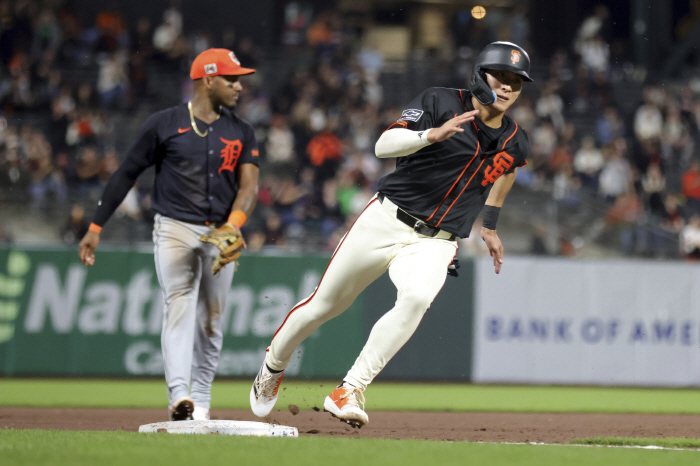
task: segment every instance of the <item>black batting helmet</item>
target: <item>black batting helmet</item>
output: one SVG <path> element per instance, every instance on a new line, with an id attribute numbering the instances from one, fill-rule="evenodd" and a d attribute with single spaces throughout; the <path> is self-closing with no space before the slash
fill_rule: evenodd
<path id="1" fill-rule="evenodd" d="M 483 74 L 484 70 L 491 69 L 510 71 L 515 73 L 523 77 L 525 81 L 532 81 L 529 75 L 530 67 L 530 60 L 526 51 L 521 47 L 513 43 L 499 41 L 487 45 L 481 52 L 475 62 L 472 76 L 470 89 L 472 93 L 482 105 L 490 105 L 494 103 L 497 98 L 494 92 L 487 83 Z"/>

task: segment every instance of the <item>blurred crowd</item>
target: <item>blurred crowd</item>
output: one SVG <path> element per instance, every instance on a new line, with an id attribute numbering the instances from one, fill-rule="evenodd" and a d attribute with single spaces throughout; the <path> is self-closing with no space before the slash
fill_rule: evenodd
<path id="1" fill-rule="evenodd" d="M 159 25 L 144 19 L 128 25 L 117 11 L 103 11 L 89 26 L 60 1 L 45 2 L 0 0 L 0 194 L 6 199 L 27 199 L 38 212 L 49 212 L 56 204 L 72 206 L 60 234 L 63 241 L 77 242 L 87 227 L 94 202 L 124 155 L 115 150 L 112 114 L 130 114 L 155 100 L 149 73 L 155 67 L 182 77 L 173 91 L 185 101 L 192 89 L 186 73 L 195 55 L 212 46 L 232 48 L 244 66 L 261 68 L 260 72 L 243 80 L 244 90 L 237 113 L 256 127 L 262 163 L 258 207 L 244 230 L 251 250 L 333 250 L 344 233 L 374 193 L 380 176 L 394 169 L 395 162 L 374 157 L 374 144 L 379 136 L 400 114 L 401 108 L 386 105 L 381 77 L 386 64 L 382 53 L 362 39 L 363 26 L 335 11 L 317 12 L 293 2 L 286 5 L 281 42 L 288 51 L 307 58 L 273 91 L 266 89 L 262 53 L 249 38 L 238 38 L 232 29 L 217 37 L 209 33 L 183 34 L 183 14 L 175 7 L 167 8 Z M 573 43 L 554 54 L 547 65 L 534 70 L 536 84 L 526 87 L 510 113 L 529 134 L 533 148 L 528 165 L 519 170 L 517 182 L 524 189 L 546 193 L 565 212 L 573 216 L 593 209 L 600 227 L 589 235 L 611 238 L 624 254 L 700 258 L 700 81 L 645 85 L 644 71 L 631 65 L 624 43 L 612 39 L 609 12 L 601 5 L 582 21 Z M 500 22 L 475 21 L 457 11 L 452 24 L 455 54 L 468 58 L 492 40 L 512 40 L 529 48 L 527 10 L 520 6 Z M 138 223 L 151 221 L 148 183 L 142 180 L 118 209 L 122 218 Z M 575 254 L 575 247 L 550 249 L 543 240 L 545 226 L 534 226 L 532 254 Z M 639 100 L 623 106 L 615 88 L 636 86 L 640 92 L 624 97 Z M 452 86 L 466 86 L 468 74 L 456 66 Z M 50 115 L 49 125 L 32 124 L 32 115 Z M 466 251 L 483 252 L 477 241 L 465 240 Z M 533 49 L 533 63 L 541 63 Z M 92 74 L 74 70 L 95 70 Z"/>
<path id="2" fill-rule="evenodd" d="M 596 230 L 598 236 L 609 235 L 624 254 L 658 257 L 697 257 L 700 214 L 700 81 L 650 83 L 647 72 L 631 65 L 624 45 L 610 36 L 612 28 L 608 8 L 599 5 L 582 23 L 569 50 L 560 50 L 551 58 L 546 80 L 540 85 L 538 95 L 523 95 L 512 115 L 530 134 L 532 145 L 530 164 L 518 172 L 519 182 L 534 189 L 548 188 L 553 198 L 566 213 L 575 216 L 593 202 L 603 224 Z M 618 91 L 639 86 L 638 95 Z"/>

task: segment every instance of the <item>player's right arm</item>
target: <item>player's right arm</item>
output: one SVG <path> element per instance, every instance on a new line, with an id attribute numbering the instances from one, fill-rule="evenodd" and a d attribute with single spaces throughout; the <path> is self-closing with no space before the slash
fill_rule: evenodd
<path id="1" fill-rule="evenodd" d="M 481 229 L 481 236 L 487 246 L 492 257 L 496 274 L 499 274 L 502 267 L 504 251 L 501 241 L 497 234 L 495 227 L 500 209 L 503 205 L 507 195 L 510 191 L 514 183 L 516 175 L 517 168 L 513 167 L 495 181 L 485 203 L 485 209 L 491 209 L 489 216 L 490 220 L 487 223 L 487 212 L 484 213 L 484 223 Z M 486 225 L 490 223 L 493 225 Z"/>
<path id="2" fill-rule="evenodd" d="M 159 120 L 157 113 L 148 118 L 143 125 L 136 141 L 129 151 L 126 158 L 119 168 L 111 177 L 104 191 L 93 220 L 88 231 L 79 244 L 79 256 L 84 265 L 93 265 L 95 260 L 94 253 L 100 241 L 100 233 L 104 225 L 124 199 L 129 190 L 133 187 L 139 175 L 155 162 L 155 156 L 158 145 L 157 128 Z"/>
<path id="3" fill-rule="evenodd" d="M 438 104 L 439 92 L 434 87 L 422 93 L 412 101 L 396 123 L 392 124 L 389 129 L 382 134 L 375 145 L 375 153 L 378 158 L 403 157 L 412 154 L 429 145 L 438 142 L 442 142 L 458 132 L 464 132 L 462 125 L 473 121 L 478 113 L 476 110 L 457 115 L 436 128 L 434 123 L 443 119 L 439 115 L 443 113 Z"/>

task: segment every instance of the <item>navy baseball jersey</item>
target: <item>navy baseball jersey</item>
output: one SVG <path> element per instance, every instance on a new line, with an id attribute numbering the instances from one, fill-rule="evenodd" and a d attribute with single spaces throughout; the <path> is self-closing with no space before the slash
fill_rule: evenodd
<path id="1" fill-rule="evenodd" d="M 478 117 L 472 122 L 463 126 L 464 132 L 455 134 L 444 141 L 431 144 L 410 155 L 398 158 L 396 170 L 379 180 L 379 192 L 411 215 L 431 225 L 465 238 L 469 236 L 472 225 L 485 203 L 493 183 L 509 169 L 525 165 L 530 148 L 529 138 L 524 130 L 508 115 L 504 115 L 501 128 L 489 128 Z M 470 91 L 445 88 L 429 88 L 414 99 L 402 113 L 401 118 L 388 129 L 401 127 L 416 131 L 439 127 L 456 116 L 473 109 Z"/>
<path id="2" fill-rule="evenodd" d="M 223 108 L 220 117 L 208 125 L 199 119 L 195 120 L 201 132 L 208 131 L 206 137 L 200 137 L 192 128 L 187 104 L 182 104 L 151 115 L 143 125 L 136 141 L 129 151 L 125 160 L 106 186 L 95 216 L 94 223 L 101 226 L 106 222 L 134 184 L 137 177 L 147 168 L 155 164 L 156 171 L 152 199 L 152 208 L 160 214 L 178 220 L 199 224 L 223 222 L 227 219 L 239 188 L 236 173 L 237 166 L 248 163 L 258 165 L 258 148 L 253 128 L 228 109 Z"/>

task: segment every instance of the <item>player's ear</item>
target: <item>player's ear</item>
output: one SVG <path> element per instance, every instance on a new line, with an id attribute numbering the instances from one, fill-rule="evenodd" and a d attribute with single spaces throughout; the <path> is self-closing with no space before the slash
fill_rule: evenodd
<path id="1" fill-rule="evenodd" d="M 211 89 L 213 86 L 214 76 L 205 76 L 201 79 L 204 81 L 202 81 L 204 85 L 207 89 Z"/>

